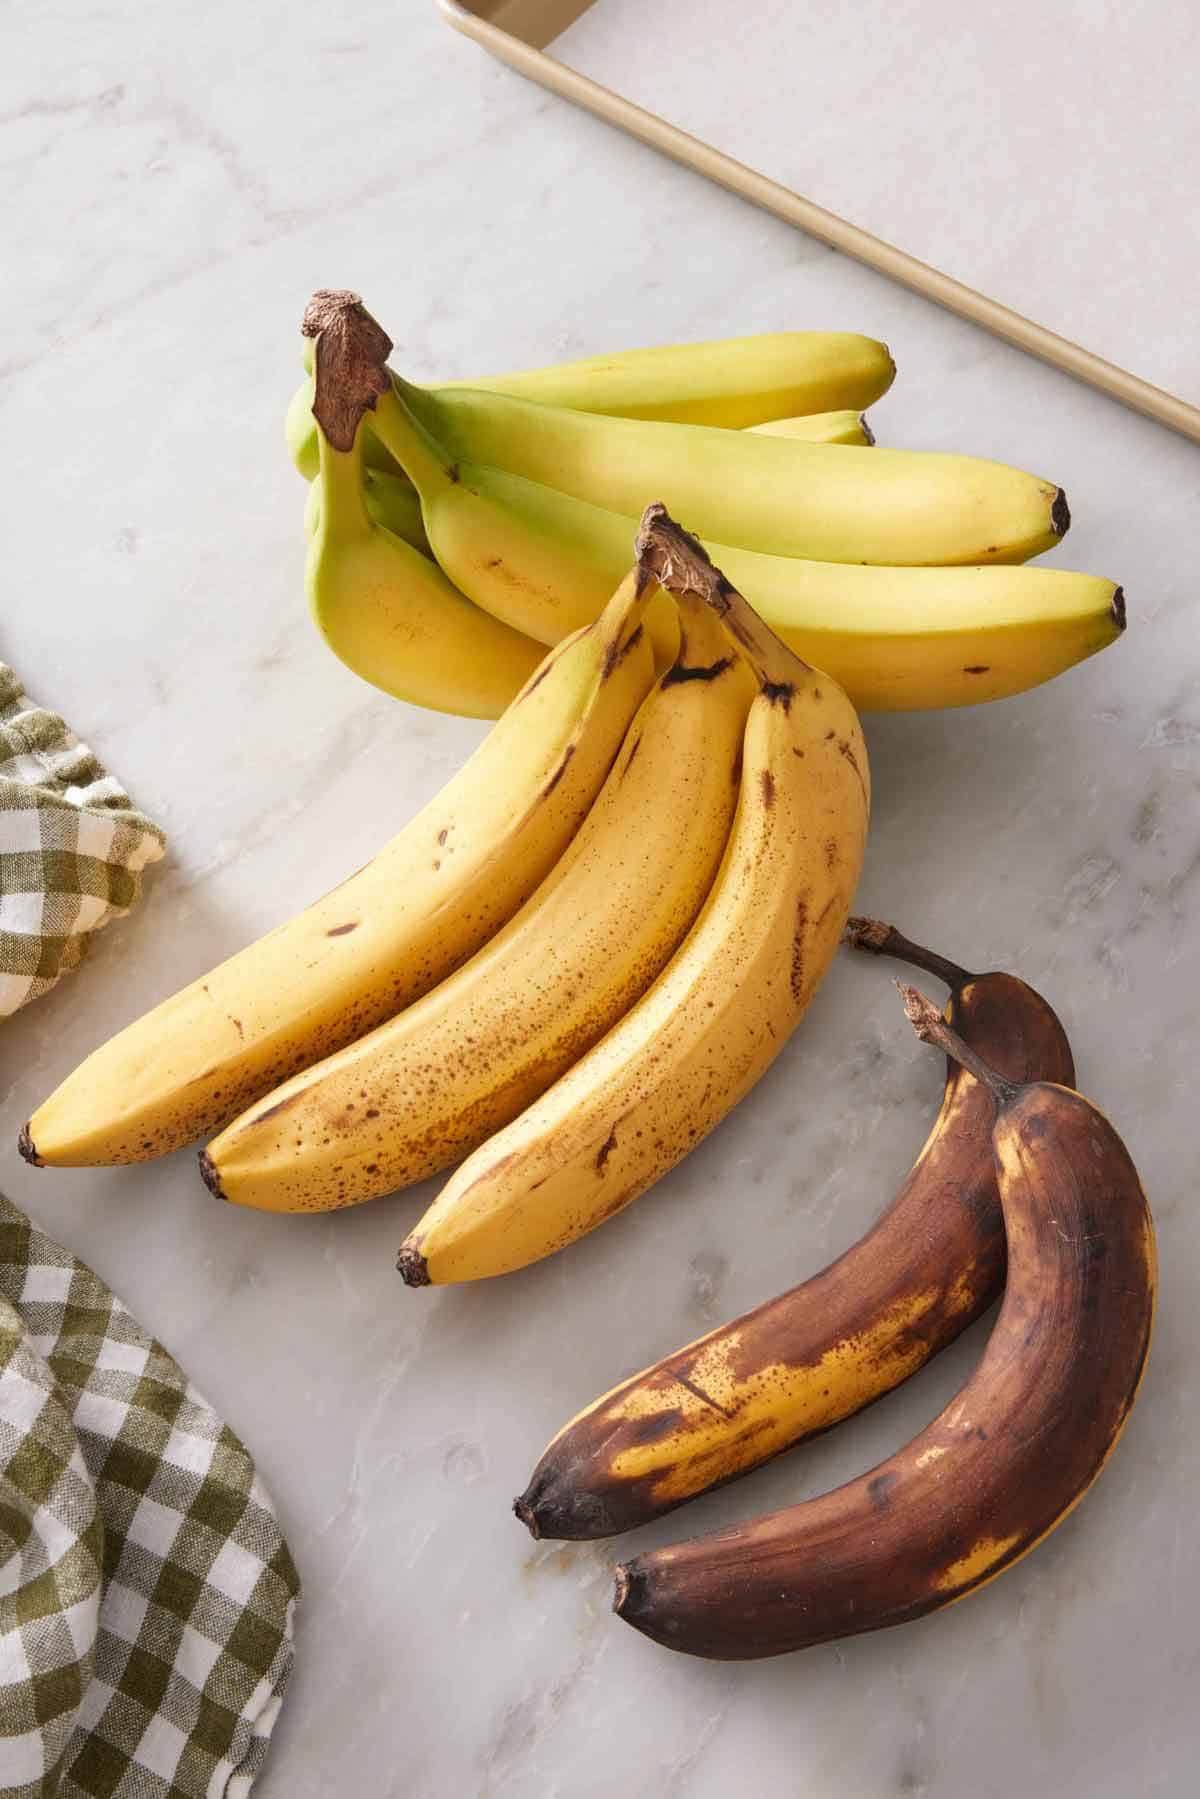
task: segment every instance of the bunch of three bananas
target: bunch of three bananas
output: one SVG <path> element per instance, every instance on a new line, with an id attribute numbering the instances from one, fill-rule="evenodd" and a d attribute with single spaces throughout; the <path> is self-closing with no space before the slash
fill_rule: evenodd
<path id="1" fill-rule="evenodd" d="M 859 875 L 868 815 L 868 763 L 855 712 L 837 684 L 794 657 L 660 506 L 650 507 L 637 538 L 636 562 L 599 617 L 549 653 L 484 742 L 451 783 L 371 864 L 314 906 L 152 1011 L 86 1060 L 30 1119 L 23 1145 L 29 1159 L 59 1165 L 141 1161 L 225 1125 L 201 1157 L 207 1183 L 227 1200 L 275 1211 L 321 1211 L 364 1201 L 462 1164 L 402 1249 L 399 1266 L 410 1284 L 473 1279 L 522 1267 L 582 1235 L 641 1193 L 725 1115 L 783 1046 L 835 952 Z M 645 621 L 652 605 L 678 616 L 675 657 L 658 678 Z"/>

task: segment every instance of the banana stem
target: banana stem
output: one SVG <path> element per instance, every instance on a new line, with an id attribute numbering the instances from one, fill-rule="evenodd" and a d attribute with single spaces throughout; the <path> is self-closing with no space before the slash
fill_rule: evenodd
<path id="1" fill-rule="evenodd" d="M 1021 1092 L 1021 1084 L 1006 1079 L 980 1057 L 947 1023 L 938 1009 L 917 989 L 898 980 L 895 984 L 899 991 L 908 1017 L 918 1038 L 939 1048 L 983 1084 L 992 1094 L 1000 1109 L 1011 1103 Z"/>
<path id="2" fill-rule="evenodd" d="M 441 485 L 455 485 L 460 478 L 458 469 L 414 414 L 391 376 L 386 391 L 380 394 L 375 406 L 372 421 L 375 433 L 423 496 Z"/>
<path id="3" fill-rule="evenodd" d="M 386 365 L 393 342 L 363 306 L 359 296 L 346 290 L 318 290 L 307 305 L 302 328 L 305 336 L 314 340 L 314 417 L 334 450 L 351 451 L 366 414 L 371 413 L 374 432 L 420 490 L 459 479 L 457 471 L 404 402 Z"/>
<path id="4" fill-rule="evenodd" d="M 319 533 L 331 532 L 343 540 L 356 533 L 367 534 L 373 526 L 365 503 L 363 458 L 364 427 L 360 420 L 351 448 L 344 451 L 333 447 L 322 429 L 318 426 L 320 509 L 318 528 Z"/>
<path id="5" fill-rule="evenodd" d="M 363 414 L 375 406 L 378 396 L 389 388 L 386 360 L 393 346 L 392 341 L 363 306 L 359 296 L 346 290 L 317 290 L 306 307 L 302 328 L 304 335 L 313 339 L 314 384 L 313 415 L 332 445 L 339 450 L 350 451 Z"/>
<path id="6" fill-rule="evenodd" d="M 810 666 L 794 654 L 774 633 L 713 563 L 701 542 L 672 519 L 662 502 L 653 502 L 644 511 L 635 543 L 639 567 L 662 587 L 676 595 L 688 592 L 698 595 L 716 612 L 757 676 L 764 695 L 788 705 L 798 683 L 812 672 Z"/>
<path id="7" fill-rule="evenodd" d="M 943 981 L 953 992 L 973 978 L 970 972 L 949 960 L 913 942 L 888 923 L 867 917 L 855 916 L 848 919 L 843 941 L 851 948 L 904 961 Z"/>

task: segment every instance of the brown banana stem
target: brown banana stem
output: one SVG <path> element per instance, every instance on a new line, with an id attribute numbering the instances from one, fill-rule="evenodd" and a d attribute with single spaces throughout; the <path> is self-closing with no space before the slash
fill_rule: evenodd
<path id="1" fill-rule="evenodd" d="M 315 339 L 313 416 L 335 450 L 350 451 L 363 416 L 391 386 L 386 364 L 393 342 L 362 305 L 361 297 L 347 290 L 317 290 L 307 304 L 302 324 L 303 335 Z"/>
<path id="2" fill-rule="evenodd" d="M 938 1009 L 916 988 L 897 980 L 896 985 L 900 993 L 906 1013 L 918 1038 L 939 1048 L 990 1090 L 1000 1108 L 1012 1103 L 1022 1091 L 1021 1085 L 1003 1077 L 980 1057 L 947 1023 Z"/>
<path id="3" fill-rule="evenodd" d="M 639 568 L 648 571 L 663 588 L 675 594 L 694 592 L 715 611 L 744 654 L 759 681 L 764 696 L 788 709 L 798 682 L 812 673 L 811 667 L 782 642 L 713 563 L 702 543 L 673 519 L 662 502 L 653 502 L 645 508 L 634 544 Z"/>
<path id="4" fill-rule="evenodd" d="M 843 940 L 850 947 L 867 953 L 886 956 L 904 961 L 943 981 L 953 992 L 974 977 L 971 972 L 936 953 L 912 941 L 887 922 L 863 916 L 853 916 L 848 920 Z"/>

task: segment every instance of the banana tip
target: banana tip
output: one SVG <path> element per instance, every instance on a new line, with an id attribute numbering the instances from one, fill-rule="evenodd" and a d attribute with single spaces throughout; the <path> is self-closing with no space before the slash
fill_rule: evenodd
<path id="1" fill-rule="evenodd" d="M 201 1177 L 208 1188 L 217 1198 L 224 1200 L 226 1196 L 223 1191 L 218 1170 L 206 1150 L 202 1150 L 199 1155 L 199 1165 Z"/>
<path id="2" fill-rule="evenodd" d="M 631 1594 L 632 1584 L 629 1564 L 618 1564 L 614 1572 L 614 1588 L 612 1600 L 612 1610 L 618 1616 L 623 1616 Z"/>
<path id="3" fill-rule="evenodd" d="M 400 1248 L 396 1266 L 406 1285 L 413 1288 L 418 1288 L 431 1284 L 427 1262 L 417 1245 L 407 1240 Z"/>
<path id="4" fill-rule="evenodd" d="M 512 1508 L 515 1515 L 526 1528 L 535 1540 L 540 1540 L 541 1534 L 535 1511 L 528 1501 L 527 1496 L 523 1495 L 514 1499 Z"/>
<path id="5" fill-rule="evenodd" d="M 45 1165 L 37 1151 L 31 1135 L 28 1121 L 21 1129 L 18 1138 L 18 1149 L 21 1156 L 26 1162 L 35 1167 L 41 1167 Z"/>
<path id="6" fill-rule="evenodd" d="M 1125 596 L 1122 586 L 1117 586 L 1114 591 L 1110 606 L 1111 614 L 1116 626 L 1118 633 L 1123 633 L 1126 628 L 1127 621 Z"/>
<path id="7" fill-rule="evenodd" d="M 1064 536 L 1069 529 L 1071 521 L 1071 515 L 1065 491 L 1060 487 L 1056 491 L 1051 508 L 1051 526 L 1056 535 L 1060 537 Z"/>

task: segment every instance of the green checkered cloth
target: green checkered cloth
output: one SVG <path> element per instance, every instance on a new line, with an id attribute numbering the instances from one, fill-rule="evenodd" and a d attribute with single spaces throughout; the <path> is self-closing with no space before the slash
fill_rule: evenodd
<path id="1" fill-rule="evenodd" d="M 271 1503 L 242 1444 L 192 1386 L 177 1364 L 91 1271 L 0 1196 L 0 1794 L 10 1799 L 237 1799 L 248 1793 L 261 1767 L 292 1665 L 297 1575 Z"/>
<path id="2" fill-rule="evenodd" d="M 11 669 L 0 662 L 0 1016 L 6 1015 L 50 988 L 79 962 L 94 932 L 132 906 L 139 894 L 143 868 L 165 853 L 161 830 L 132 806 L 125 791 L 57 716 L 33 705 Z"/>

